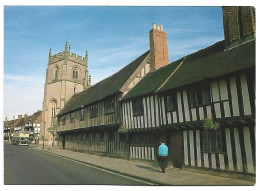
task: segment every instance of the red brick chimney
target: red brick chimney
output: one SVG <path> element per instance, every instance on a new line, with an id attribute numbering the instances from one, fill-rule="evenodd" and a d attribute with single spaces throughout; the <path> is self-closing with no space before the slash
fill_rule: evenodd
<path id="1" fill-rule="evenodd" d="M 167 33 L 163 31 L 163 27 L 162 25 L 158 26 L 157 25 L 153 23 L 153 29 L 150 30 L 150 36 L 149 34 L 150 40 L 150 71 L 155 70 L 159 68 L 168 64 L 169 64 L 168 48 L 167 41 Z"/>

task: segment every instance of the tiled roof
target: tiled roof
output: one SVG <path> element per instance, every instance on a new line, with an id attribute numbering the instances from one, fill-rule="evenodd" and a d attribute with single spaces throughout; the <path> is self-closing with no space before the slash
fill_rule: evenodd
<path id="1" fill-rule="evenodd" d="M 255 40 L 241 45 L 237 47 L 230 50 L 224 51 L 224 41 L 221 41 L 207 48 L 187 56 L 182 65 L 177 71 L 158 92 L 161 92 L 176 88 L 193 83 L 208 79 L 217 78 L 215 77 L 221 76 L 242 70 L 249 68 L 255 67 Z M 176 62 L 181 62 L 180 60 Z"/>
<path id="2" fill-rule="evenodd" d="M 19 127 L 24 125 L 25 123 L 24 118 L 21 118 L 17 124 L 16 123 L 15 127 Z"/>
<path id="3" fill-rule="evenodd" d="M 135 87 L 131 90 L 121 99 L 122 101 L 125 100 L 129 99 L 133 97 L 143 96 L 149 94 L 154 93 L 174 70 L 175 70 L 180 63 L 171 63 L 164 67 L 162 67 L 154 71 L 148 73 Z"/>
<path id="4" fill-rule="evenodd" d="M 82 105 L 85 106 L 103 99 L 118 92 L 119 92 L 120 89 L 133 73 L 137 68 L 149 54 L 149 50 L 142 55 L 126 66 L 116 73 L 105 79 L 87 89 L 82 92 L 73 95 L 71 99 L 66 103 L 63 109 L 59 112 L 57 116 L 60 116 L 64 114 L 75 110 L 80 108 Z"/>
<path id="5" fill-rule="evenodd" d="M 149 94 L 156 92 L 158 93 L 190 84 L 204 80 L 213 78 L 234 72 L 252 67 L 255 67 L 255 40 L 241 45 L 233 49 L 225 51 L 225 42 L 223 41 L 218 42 L 213 45 L 186 56 L 159 69 L 155 71 L 151 72 L 147 75 L 130 91 L 124 96 L 122 100 L 126 100 L 132 98 Z M 171 74 L 180 64 L 180 66 L 172 76 L 168 79 L 167 79 Z M 163 84 L 162 88 L 160 86 Z"/>
<path id="6" fill-rule="evenodd" d="M 36 122 L 40 122 L 41 120 L 40 121 L 41 113 L 43 112 L 40 111 L 38 111 L 33 114 L 34 115 L 29 116 L 29 120 L 30 118 L 32 123 Z"/>

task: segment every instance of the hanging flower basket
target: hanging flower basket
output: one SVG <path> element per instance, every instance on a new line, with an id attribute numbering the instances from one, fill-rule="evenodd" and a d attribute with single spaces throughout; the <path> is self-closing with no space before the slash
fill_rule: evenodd
<path id="1" fill-rule="evenodd" d="M 125 126 L 124 124 L 120 126 L 117 132 L 119 133 L 126 134 L 128 131 L 127 126 L 126 128 L 126 124 Z"/>
<path id="2" fill-rule="evenodd" d="M 214 122 L 214 120 L 212 118 L 208 117 L 204 119 L 203 128 L 206 130 L 215 130 L 219 129 L 220 126 L 218 122 Z"/>

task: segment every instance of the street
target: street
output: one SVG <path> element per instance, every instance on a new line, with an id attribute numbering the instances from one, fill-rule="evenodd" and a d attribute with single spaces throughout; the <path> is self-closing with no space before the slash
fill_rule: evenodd
<path id="1" fill-rule="evenodd" d="M 4 144 L 4 184 L 7 185 L 148 185 L 146 182 L 106 171 L 80 163 L 64 159 L 41 151 L 31 146 L 19 146 L 7 144 Z"/>

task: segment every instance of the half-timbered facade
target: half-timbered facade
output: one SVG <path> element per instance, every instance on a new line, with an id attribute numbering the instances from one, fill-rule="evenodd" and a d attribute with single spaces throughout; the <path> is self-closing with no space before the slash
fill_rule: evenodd
<path id="1" fill-rule="evenodd" d="M 74 95 L 65 106 L 63 110 L 58 114 L 57 131 L 62 138 L 62 146 L 67 149 L 87 151 L 104 154 L 112 154 L 126 157 L 127 152 L 126 137 L 117 133 L 117 131 L 121 125 L 119 100 L 122 96 L 120 90 L 124 85 L 128 79 L 132 77 L 132 81 L 143 76 L 141 75 L 145 68 L 149 57 L 149 51 L 148 51 L 131 63 L 117 73 L 105 79 L 82 92 Z M 140 72 L 135 76 L 131 76 L 137 70 Z"/>
<path id="2" fill-rule="evenodd" d="M 175 167 L 181 167 L 185 166 L 252 174 L 255 174 L 255 41 L 254 32 L 247 32 L 248 36 L 243 36 L 243 34 L 232 42 L 221 41 L 207 48 L 187 56 L 160 69 L 149 74 L 122 99 L 123 123 L 128 130 L 130 137 L 130 157 L 134 159 L 152 160 L 156 160 L 157 156 L 157 148 L 161 139 L 164 139 L 169 148 L 169 159 Z M 247 31 L 245 22 L 242 18 L 246 17 L 244 14 L 252 14 L 253 9 L 249 7 L 232 7 L 228 8 L 223 8 L 224 21 L 226 16 L 233 17 L 235 11 L 240 11 L 243 13 L 238 20 L 240 22 L 240 30 Z M 150 140 L 150 144 L 146 144 L 146 140 Z M 254 28 L 250 26 L 250 30 Z M 137 139 L 144 139 L 141 141 Z"/>
<path id="3" fill-rule="evenodd" d="M 112 154 L 121 157 L 128 157 L 128 153 L 129 151 L 127 141 L 128 137 L 123 133 L 118 132 L 119 128 L 122 129 L 122 112 L 119 100 L 135 86 L 149 72 L 168 64 L 169 57 L 168 59 L 167 37 L 166 33 L 162 30 L 162 26 L 156 26 L 154 23 L 153 28 L 150 32 L 150 50 L 146 52 L 135 60 L 113 75 L 105 79 L 82 92 L 74 95 L 67 103 L 57 116 L 57 133 L 60 135 L 63 148 L 75 150 L 86 151 L 103 154 Z"/>

